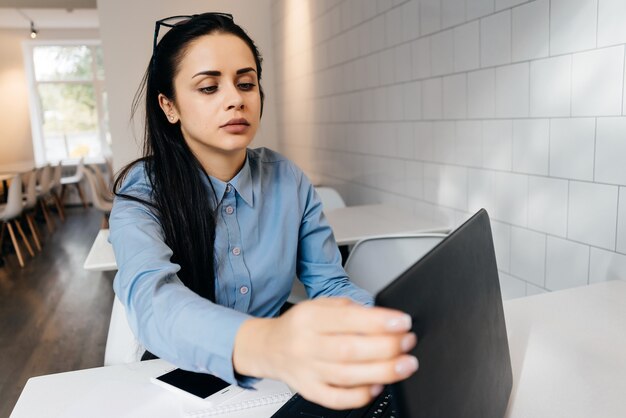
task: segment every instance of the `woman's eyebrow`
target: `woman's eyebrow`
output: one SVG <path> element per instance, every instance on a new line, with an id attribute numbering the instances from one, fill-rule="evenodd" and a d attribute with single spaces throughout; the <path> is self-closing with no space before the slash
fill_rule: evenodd
<path id="1" fill-rule="evenodd" d="M 192 76 L 192 78 L 202 75 L 218 77 L 222 75 L 221 71 L 210 70 L 206 70 L 197 73 Z M 255 68 L 249 67 L 245 67 L 247 68 L 243 68 L 236 71 L 236 74 L 239 75 L 250 72 L 256 72 Z"/>

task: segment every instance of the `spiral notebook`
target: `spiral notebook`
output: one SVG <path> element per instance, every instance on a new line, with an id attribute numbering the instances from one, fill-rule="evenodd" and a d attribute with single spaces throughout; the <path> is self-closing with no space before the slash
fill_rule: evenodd
<path id="1" fill-rule="evenodd" d="M 201 418 L 243 410 L 266 405 L 284 403 L 292 397 L 293 393 L 287 385 L 279 381 L 268 379 L 264 379 L 254 384 L 255 390 L 246 390 L 229 400 L 214 407 L 198 409 L 198 403 L 186 405 L 183 412 L 185 417 L 190 418 Z"/>

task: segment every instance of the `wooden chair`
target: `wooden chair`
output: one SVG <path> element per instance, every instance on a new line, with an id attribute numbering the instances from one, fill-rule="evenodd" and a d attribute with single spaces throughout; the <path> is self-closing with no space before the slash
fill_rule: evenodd
<path id="1" fill-rule="evenodd" d="M 25 266 L 24 259 L 14 231 L 13 226 L 16 227 L 31 257 L 34 257 L 34 253 L 26 236 L 18 220 L 23 211 L 22 190 L 22 181 L 20 175 L 15 175 L 11 180 L 8 195 L 7 203 L 0 206 L 0 220 L 2 223 L 0 234 L 0 248 L 5 229 L 8 229 L 12 244 L 15 250 L 19 264 L 22 268 Z"/>
<path id="2" fill-rule="evenodd" d="M 76 172 L 73 176 L 63 177 L 61 179 L 61 202 L 64 202 L 65 193 L 68 186 L 74 186 L 77 190 L 84 208 L 88 208 L 88 203 L 84 195 L 80 184 L 83 178 L 84 174 L 84 170 L 83 159 L 81 158 L 77 166 Z"/>

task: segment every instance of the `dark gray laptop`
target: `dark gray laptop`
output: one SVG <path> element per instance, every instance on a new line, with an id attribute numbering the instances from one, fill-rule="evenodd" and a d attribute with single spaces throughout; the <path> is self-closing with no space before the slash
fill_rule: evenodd
<path id="1" fill-rule="evenodd" d="M 297 417 L 336 418 L 345 417 L 454 418 L 502 418 L 506 410 L 512 386 L 512 372 L 497 269 L 489 218 L 486 210 L 482 209 L 458 228 L 395 280 L 376 295 L 376 305 L 398 309 L 410 314 L 413 319 L 413 330 L 418 336 L 418 344 L 412 353 L 418 357 L 420 364 L 418 372 L 404 381 L 391 385 L 371 404 L 357 410 L 334 411 L 312 403 L 296 394 L 272 417 L 276 418 Z"/>

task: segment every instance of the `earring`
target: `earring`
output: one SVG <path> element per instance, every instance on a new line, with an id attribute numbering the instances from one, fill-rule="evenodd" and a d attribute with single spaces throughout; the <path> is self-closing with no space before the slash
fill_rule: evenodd
<path id="1" fill-rule="evenodd" d="M 173 122 L 175 118 L 174 117 L 174 116 L 170 114 L 168 117 L 171 122 Z"/>

